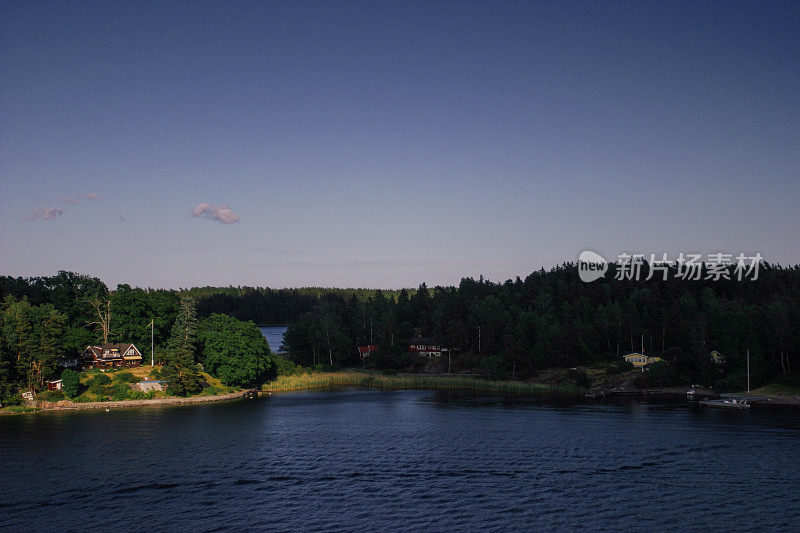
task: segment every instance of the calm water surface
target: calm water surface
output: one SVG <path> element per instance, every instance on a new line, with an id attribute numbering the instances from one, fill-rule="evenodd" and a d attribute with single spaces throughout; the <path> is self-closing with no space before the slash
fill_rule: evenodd
<path id="1" fill-rule="evenodd" d="M 693 409 L 683 405 L 575 405 L 469 397 L 429 391 L 351 391 L 290 393 L 258 400 L 201 406 L 61 413 L 0 417 L 0 460 L 3 489 L 0 493 L 0 528 L 8 530 L 168 530 L 211 531 L 220 529 L 313 530 L 559 530 L 568 529 L 653 531 L 672 530 L 800 530 L 800 418 L 796 413 L 730 412 Z"/>
<path id="2" fill-rule="evenodd" d="M 280 353 L 280 348 L 283 341 L 283 333 L 287 330 L 287 326 L 259 326 L 260 330 L 266 339 L 270 348 L 273 353 Z"/>

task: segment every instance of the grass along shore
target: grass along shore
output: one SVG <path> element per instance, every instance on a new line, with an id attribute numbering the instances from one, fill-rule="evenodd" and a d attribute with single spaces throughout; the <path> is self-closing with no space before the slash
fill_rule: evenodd
<path id="1" fill-rule="evenodd" d="M 407 390 L 411 389 L 436 390 L 457 390 L 518 395 L 582 395 L 585 391 L 577 386 L 534 383 L 527 383 L 516 381 L 496 381 L 464 376 L 418 375 L 387 375 L 365 372 L 321 372 L 293 375 L 283 375 L 262 387 L 263 392 L 281 392 L 320 388 L 339 387 L 350 387 L 373 388 L 383 390 Z"/>

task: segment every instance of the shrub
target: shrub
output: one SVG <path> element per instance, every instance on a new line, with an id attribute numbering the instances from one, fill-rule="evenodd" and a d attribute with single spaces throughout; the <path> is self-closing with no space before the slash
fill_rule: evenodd
<path id="1" fill-rule="evenodd" d="M 129 399 L 131 395 L 131 390 L 127 382 L 123 381 L 115 381 L 111 388 L 111 392 L 113 399 L 118 401 L 123 400 Z"/>
<path id="2" fill-rule="evenodd" d="M 63 400 L 65 398 L 64 395 L 61 391 L 49 391 L 49 390 L 41 393 L 37 396 L 42 400 L 51 402 L 55 402 Z"/>
<path id="3" fill-rule="evenodd" d="M 295 375 L 302 374 L 304 371 L 303 367 L 294 363 L 286 358 L 276 356 L 275 359 L 276 365 L 277 375 Z"/>
<path id="4" fill-rule="evenodd" d="M 591 385 L 591 380 L 585 370 L 571 369 L 568 373 L 568 378 L 577 386 L 583 388 L 589 388 Z"/>
<path id="5" fill-rule="evenodd" d="M 87 382 L 89 391 L 95 394 L 101 394 L 103 391 L 105 386 L 111 382 L 111 378 L 104 374 L 97 374 Z"/>
<path id="6" fill-rule="evenodd" d="M 638 375 L 634 380 L 634 384 L 639 388 L 660 387 L 668 387 L 676 385 L 686 380 L 680 377 L 673 365 L 669 365 L 663 361 L 647 365 L 644 372 Z"/>
<path id="7" fill-rule="evenodd" d="M 69 369 L 65 369 L 62 373 L 61 377 L 63 385 L 63 390 L 66 395 L 71 398 L 78 396 L 80 389 L 80 379 L 79 375 L 76 371 Z"/>
<path id="8" fill-rule="evenodd" d="M 610 375 L 614 375 L 622 373 L 628 371 L 633 370 L 634 365 L 628 361 L 621 361 L 609 364 L 606 368 L 606 372 Z"/>
<path id="9" fill-rule="evenodd" d="M 15 393 L 10 395 L 5 398 L 3 403 L 7 406 L 17 406 L 23 404 L 23 399 L 20 393 Z"/>
<path id="10" fill-rule="evenodd" d="M 116 381 L 128 383 L 139 383 L 140 379 L 128 371 L 124 371 L 126 372 L 121 372 L 115 375 L 114 380 Z"/>

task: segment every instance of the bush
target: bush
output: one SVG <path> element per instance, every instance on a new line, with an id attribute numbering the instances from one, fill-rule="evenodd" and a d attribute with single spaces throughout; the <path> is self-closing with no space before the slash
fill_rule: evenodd
<path id="1" fill-rule="evenodd" d="M 303 367 L 294 363 L 286 358 L 276 356 L 275 359 L 276 365 L 277 375 L 298 375 L 303 373 L 304 371 Z"/>
<path id="2" fill-rule="evenodd" d="M 81 384 L 79 375 L 76 371 L 69 369 L 65 369 L 62 373 L 61 377 L 63 386 L 63 390 L 66 395 L 71 398 L 78 396 Z"/>
<path id="3" fill-rule="evenodd" d="M 4 398 L 3 404 L 6 406 L 17 406 L 23 404 L 23 399 L 20 393 L 15 393 L 9 395 Z"/>
<path id="4" fill-rule="evenodd" d="M 130 372 L 126 371 L 118 373 L 114 376 L 114 380 L 116 381 L 128 383 L 137 383 L 141 380 Z"/>
<path id="5" fill-rule="evenodd" d="M 60 401 L 65 399 L 64 394 L 60 391 L 51 391 L 47 390 L 49 391 L 44 391 L 38 395 L 38 398 L 45 401 L 54 402 Z"/>
<path id="6" fill-rule="evenodd" d="M 127 382 L 119 380 L 120 381 L 115 381 L 111 388 L 111 392 L 113 399 L 117 401 L 129 399 L 131 395 L 131 390 Z"/>
<path id="7" fill-rule="evenodd" d="M 638 388 L 665 387 L 671 387 L 679 384 L 685 380 L 677 372 L 674 366 L 670 365 L 663 361 L 652 363 L 646 366 L 644 374 L 643 372 L 635 378 L 634 383 Z"/>
<path id="8" fill-rule="evenodd" d="M 629 371 L 634 369 L 634 365 L 628 361 L 621 361 L 609 364 L 606 368 L 606 373 L 610 375 L 614 375 Z"/>
<path id="9" fill-rule="evenodd" d="M 99 395 L 104 391 L 104 387 L 110 383 L 111 383 L 111 378 L 104 374 L 97 374 L 87 382 L 88 387 L 89 391 L 95 394 Z"/>
<path id="10" fill-rule="evenodd" d="M 576 386 L 587 389 L 591 387 L 591 380 L 585 370 L 571 369 L 568 373 L 568 377 Z"/>

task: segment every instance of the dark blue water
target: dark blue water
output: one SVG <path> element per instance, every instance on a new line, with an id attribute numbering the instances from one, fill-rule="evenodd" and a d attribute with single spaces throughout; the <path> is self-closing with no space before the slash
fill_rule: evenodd
<path id="1" fill-rule="evenodd" d="M 280 349 L 283 341 L 283 335 L 287 328 L 286 326 L 259 326 L 260 330 L 266 339 L 271 351 L 274 353 L 280 353 Z"/>
<path id="2" fill-rule="evenodd" d="M 0 417 L 0 460 L 3 488 L 0 492 L 0 528 L 16 530 L 169 530 L 211 531 L 223 528 L 278 530 L 561 530 L 565 529 L 657 531 L 668 530 L 800 530 L 800 417 L 795 413 L 731 412 L 693 409 L 682 405 L 565 405 L 468 397 L 425 391 L 345 391 L 285 394 L 259 400 L 201 406 L 62 413 Z"/>

